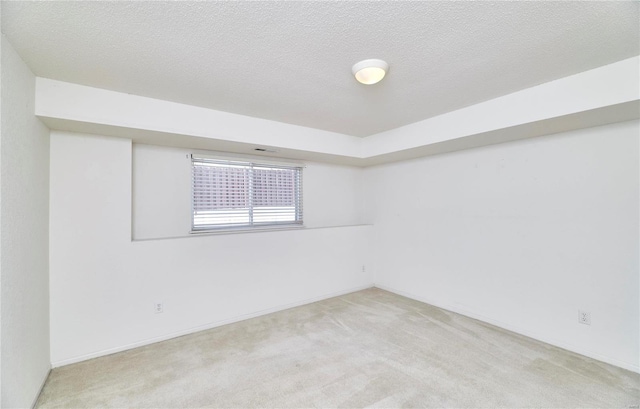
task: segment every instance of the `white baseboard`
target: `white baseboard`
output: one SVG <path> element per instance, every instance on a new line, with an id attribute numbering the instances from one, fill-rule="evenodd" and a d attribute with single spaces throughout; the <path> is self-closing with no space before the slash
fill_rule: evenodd
<path id="1" fill-rule="evenodd" d="M 385 285 L 378 284 L 374 284 L 374 287 L 440 308 L 449 311 L 482 321 L 501 328 L 569 351 L 577 353 L 581 355 L 635 372 L 640 374 L 640 366 L 621 361 L 568 343 L 537 333 L 531 332 L 519 327 L 504 323 L 482 315 L 460 308 L 459 306 L 445 305 L 426 298 L 392 288 Z"/>
<path id="2" fill-rule="evenodd" d="M 564 342 L 508 324 L 493 319 L 464 309 L 456 306 L 442 304 L 420 296 L 379 284 L 371 284 L 331 293 L 263 310 L 226 319 L 148 339 L 125 345 L 67 359 L 53 362 L 51 367 L 55 368 L 95 358 L 112 354 L 193 333 L 249 319 L 284 310 L 343 295 L 374 287 L 399 295 L 422 302 L 456 313 L 485 322 L 518 334 L 576 353 L 635 372 L 640 374 L 640 366 L 631 364 Z M 46 381 L 48 374 L 43 379 L 41 389 Z M 37 402 L 37 395 L 32 406 Z"/>
<path id="3" fill-rule="evenodd" d="M 284 310 L 335 297 L 359 291 L 373 287 L 373 284 L 368 284 L 311 298 L 270 308 L 247 314 L 245 314 L 187 329 L 143 340 L 117 347 L 94 352 L 71 358 L 52 362 L 52 367 L 55 368 L 80 362 L 95 358 L 112 354 L 139 347 L 159 342 L 189 334 L 249 319 Z"/>
<path id="4" fill-rule="evenodd" d="M 45 375 L 41 381 L 40 386 L 37 393 L 34 398 L 31 405 L 29 407 L 33 409 L 35 406 L 41 394 L 45 384 L 50 374 L 51 370 L 51 365 L 48 370 L 45 374 Z"/>

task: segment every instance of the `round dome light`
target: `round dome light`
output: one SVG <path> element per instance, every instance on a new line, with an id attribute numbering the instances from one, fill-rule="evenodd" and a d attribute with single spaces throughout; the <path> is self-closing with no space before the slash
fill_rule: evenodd
<path id="1" fill-rule="evenodd" d="M 383 79 L 389 67 L 388 63 L 382 60 L 376 59 L 367 59 L 369 60 L 364 60 L 357 63 L 352 67 L 352 71 L 357 81 L 363 84 L 369 85 L 377 83 Z"/>

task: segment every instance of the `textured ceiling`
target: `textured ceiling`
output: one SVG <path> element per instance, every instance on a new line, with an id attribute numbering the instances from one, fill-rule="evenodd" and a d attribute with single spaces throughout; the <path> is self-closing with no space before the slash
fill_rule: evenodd
<path id="1" fill-rule="evenodd" d="M 2 30 L 21 56 L 38 76 L 359 136 L 367 136 L 640 54 L 639 15 L 640 2 L 619 2 L 165 2 L 2 2 Z M 355 82 L 350 67 L 357 61 L 369 58 L 384 58 L 391 66 L 388 76 L 379 85 L 367 86 Z"/>

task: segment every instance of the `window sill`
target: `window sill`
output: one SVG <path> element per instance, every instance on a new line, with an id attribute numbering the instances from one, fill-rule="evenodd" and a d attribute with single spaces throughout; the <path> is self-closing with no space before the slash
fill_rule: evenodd
<path id="1" fill-rule="evenodd" d="M 371 224 L 350 224 L 348 225 L 336 225 L 312 227 L 302 226 L 298 225 L 274 228 L 259 228 L 235 230 L 231 230 L 207 231 L 177 236 L 152 237 L 140 238 L 132 238 L 130 242 L 146 242 L 162 240 L 175 240 L 192 238 L 234 234 L 257 233 L 263 233 L 283 231 L 305 231 L 326 229 L 349 228 L 367 226 L 371 226 Z"/>
<path id="2" fill-rule="evenodd" d="M 188 232 L 190 236 L 210 235 L 219 235 L 251 233 L 260 232 L 269 232 L 276 231 L 297 230 L 306 228 L 304 225 L 295 225 L 291 225 L 275 226 L 253 227 L 249 228 L 245 227 L 228 228 L 212 230 L 192 231 Z"/>

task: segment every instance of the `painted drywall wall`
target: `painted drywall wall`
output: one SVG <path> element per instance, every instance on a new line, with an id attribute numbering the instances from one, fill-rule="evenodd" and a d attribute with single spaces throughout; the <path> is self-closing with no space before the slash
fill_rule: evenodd
<path id="1" fill-rule="evenodd" d="M 49 340 L 48 220 L 49 180 L 49 131 L 34 115 L 35 93 L 35 77 L 3 35 L 2 40 L 1 74 L 2 122 L 1 128 L 0 185 L 2 196 L 0 208 L 0 239 L 1 325 L 1 404 L 2 408 L 29 407 L 33 404 L 50 369 Z"/>
<path id="2" fill-rule="evenodd" d="M 450 310 L 456 311 L 595 358 L 637 371 L 639 359 L 639 141 L 640 127 L 637 120 L 370 168 L 365 170 L 369 221 L 374 223 L 372 250 L 376 285 Z M 578 324 L 578 309 L 591 312 L 591 326 Z"/>
<path id="3" fill-rule="evenodd" d="M 51 358 L 54 366 L 70 363 L 290 306 L 371 286 L 372 274 L 361 270 L 369 255 L 368 240 L 371 226 L 350 226 L 139 241 L 131 241 L 132 211 L 132 142 L 126 139 L 59 132 L 51 132 L 50 218 Z M 156 315 L 153 307 L 156 302 L 164 303 L 164 312 Z"/>
<path id="4" fill-rule="evenodd" d="M 210 155 L 226 155 L 213 152 L 191 150 L 150 145 L 134 144 L 133 149 L 133 239 L 142 239 L 187 236 L 191 228 L 191 161 L 189 155 L 198 152 Z M 304 225 L 309 228 L 361 224 L 362 220 L 361 202 L 363 168 L 308 162 L 297 162 L 305 166 L 303 173 L 303 183 Z M 269 161 L 268 157 L 253 157 L 259 161 Z"/>

